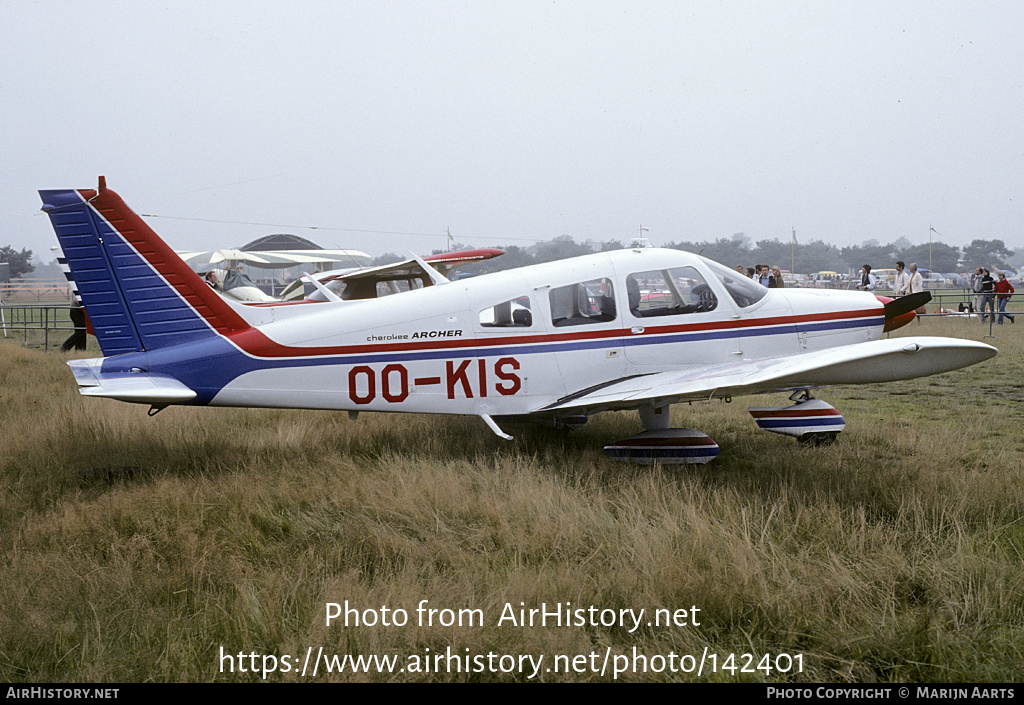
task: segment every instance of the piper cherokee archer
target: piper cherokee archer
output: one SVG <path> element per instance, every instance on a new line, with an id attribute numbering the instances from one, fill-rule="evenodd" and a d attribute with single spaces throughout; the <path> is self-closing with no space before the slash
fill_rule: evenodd
<path id="1" fill-rule="evenodd" d="M 607 252 L 452 281 L 417 256 L 407 274 L 421 286 L 382 296 L 357 278 L 350 282 L 358 296 L 339 296 L 323 287 L 320 296 L 289 304 L 246 305 L 221 298 L 100 179 L 97 189 L 39 191 L 105 357 L 69 362 L 83 395 L 151 405 L 151 415 L 169 405 L 300 408 L 348 411 L 352 418 L 365 411 L 476 415 L 498 436 L 511 439 L 502 426 L 526 418 L 569 428 L 604 410 L 637 410 L 645 432 L 605 447 L 611 456 L 638 462 L 707 462 L 718 454 L 718 444 L 697 430 L 669 428 L 671 404 L 770 392 L 789 393 L 792 406 L 750 409 L 759 427 L 814 442 L 832 440 L 846 425 L 836 410 L 809 392 L 825 385 L 877 383 L 941 373 L 985 361 L 998 353 L 991 345 L 939 336 L 883 339 L 883 333 L 911 321 L 929 293 L 889 300 L 864 292 L 766 288 L 717 263 L 684 251 L 644 248 Z"/>

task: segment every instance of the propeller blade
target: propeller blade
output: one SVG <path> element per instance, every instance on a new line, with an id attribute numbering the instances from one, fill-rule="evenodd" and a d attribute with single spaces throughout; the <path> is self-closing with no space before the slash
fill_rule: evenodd
<path id="1" fill-rule="evenodd" d="M 893 299 L 884 303 L 885 319 L 889 321 L 908 312 L 913 311 L 929 302 L 932 298 L 931 293 L 927 291 L 923 291 Z"/>

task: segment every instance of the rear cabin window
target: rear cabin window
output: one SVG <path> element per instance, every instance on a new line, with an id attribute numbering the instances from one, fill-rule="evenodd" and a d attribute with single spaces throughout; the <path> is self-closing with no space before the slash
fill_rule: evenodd
<path id="1" fill-rule="evenodd" d="M 617 318 L 611 279 L 601 278 L 552 289 L 549 293 L 549 300 L 551 308 L 552 324 L 556 327 L 562 327 L 593 324 L 612 321 Z"/>
<path id="2" fill-rule="evenodd" d="M 717 308 L 718 300 L 702 275 L 691 266 L 671 269 L 649 271 L 630 274 L 626 279 L 627 295 L 631 314 L 637 318 L 643 318 L 686 314 L 712 311 Z"/>
<path id="3" fill-rule="evenodd" d="M 480 311 L 479 318 L 480 325 L 484 327 L 532 327 L 532 314 L 529 297 L 522 296 L 498 304 Z"/>

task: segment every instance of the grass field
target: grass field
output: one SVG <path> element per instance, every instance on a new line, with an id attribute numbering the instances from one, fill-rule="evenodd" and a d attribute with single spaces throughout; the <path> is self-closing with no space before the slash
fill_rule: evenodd
<path id="1" fill-rule="evenodd" d="M 150 419 L 144 407 L 79 397 L 64 355 L 23 348 L 19 341 L 0 343 L 2 454 L 0 514 L 0 681 L 252 681 L 276 660 L 270 681 L 447 681 L 530 680 L 534 669 L 519 666 L 518 656 L 544 657 L 534 681 L 609 681 L 612 665 L 628 667 L 618 681 L 1004 682 L 1021 680 L 1024 657 L 1024 491 L 1021 386 L 1024 327 L 1002 326 L 995 360 L 946 375 L 885 385 L 819 390 L 847 419 L 847 429 L 831 448 L 804 448 L 791 439 L 757 430 L 745 407 L 787 404 L 783 395 L 674 407 L 674 424 L 702 429 L 721 445 L 722 453 L 711 465 L 675 471 L 621 464 L 605 458 L 600 446 L 640 430 L 635 414 L 601 414 L 577 432 L 518 431 L 515 442 L 500 441 L 478 419 L 364 414 L 356 421 L 328 412 L 170 408 Z M 500 617 L 540 606 L 646 611 L 641 625 L 523 626 Z M 296 674 L 308 651 L 329 655 L 399 656 L 396 672 Z M 982 339 L 989 327 L 958 319 L 928 319 L 905 333 Z M 347 602 L 365 619 L 409 618 L 404 626 L 325 624 L 326 604 Z M 685 623 L 667 626 L 647 618 L 665 609 Z M 463 660 L 444 669 L 427 658 L 451 653 Z M 416 607 L 434 608 L 433 623 L 420 625 Z"/>

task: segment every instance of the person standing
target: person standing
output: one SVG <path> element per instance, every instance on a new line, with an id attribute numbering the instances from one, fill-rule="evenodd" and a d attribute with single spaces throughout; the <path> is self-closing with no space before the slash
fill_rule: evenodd
<path id="1" fill-rule="evenodd" d="M 973 302 L 973 311 L 976 312 L 981 309 L 982 301 L 981 291 L 983 274 L 983 270 L 980 266 L 976 268 L 975 274 L 971 278 L 971 285 L 974 293 Z"/>
<path id="2" fill-rule="evenodd" d="M 784 288 L 784 283 L 781 271 L 779 267 L 775 265 L 772 269 L 773 288 Z"/>
<path id="3" fill-rule="evenodd" d="M 911 263 L 909 275 L 909 280 L 906 293 L 909 294 L 924 292 L 923 276 L 918 271 L 917 263 Z"/>
<path id="4" fill-rule="evenodd" d="M 1010 320 L 1011 324 L 1015 322 L 1013 315 L 1005 313 L 1005 309 L 1007 304 L 1015 290 L 1011 283 L 1005 278 L 1005 274 L 1001 272 L 997 274 L 998 279 L 994 284 L 994 290 L 997 296 L 999 313 L 998 324 L 1002 325 L 1004 316 Z"/>
<path id="5" fill-rule="evenodd" d="M 994 299 L 994 280 L 990 275 L 989 270 L 982 268 L 981 289 L 982 302 L 981 307 L 981 322 L 984 322 L 986 317 L 985 310 L 988 309 L 994 321 L 995 318 Z"/>
<path id="6" fill-rule="evenodd" d="M 868 291 L 873 291 L 875 287 L 875 277 L 871 273 L 871 265 L 865 264 L 862 268 L 862 273 L 861 282 L 856 288 Z"/>
<path id="7" fill-rule="evenodd" d="M 905 263 L 899 260 L 896 264 L 897 272 L 893 286 L 894 294 L 898 296 L 904 295 L 910 293 L 908 289 L 910 282 L 910 276 L 905 268 Z"/>

